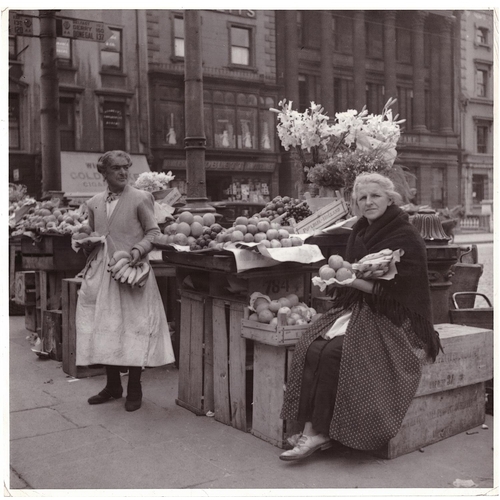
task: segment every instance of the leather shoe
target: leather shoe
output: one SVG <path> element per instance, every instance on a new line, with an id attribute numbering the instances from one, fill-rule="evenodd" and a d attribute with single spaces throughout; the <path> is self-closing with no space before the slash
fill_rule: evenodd
<path id="1" fill-rule="evenodd" d="M 292 450 L 288 450 L 282 453 L 279 458 L 285 461 L 292 461 L 304 459 L 312 454 L 319 449 L 324 450 L 331 448 L 333 444 L 332 440 L 329 438 L 321 435 L 311 436 L 301 435 L 297 444 Z"/>
<path id="2" fill-rule="evenodd" d="M 118 399 L 122 397 L 122 392 L 113 394 L 113 393 L 106 388 L 104 388 L 101 392 L 96 395 L 91 397 L 88 399 L 88 403 L 92 405 L 105 403 L 106 402 L 112 399 Z"/>
<path id="3" fill-rule="evenodd" d="M 142 401 L 142 397 L 139 399 L 131 400 L 127 398 L 125 404 L 125 410 L 129 412 L 135 411 L 139 409 L 141 407 Z"/>

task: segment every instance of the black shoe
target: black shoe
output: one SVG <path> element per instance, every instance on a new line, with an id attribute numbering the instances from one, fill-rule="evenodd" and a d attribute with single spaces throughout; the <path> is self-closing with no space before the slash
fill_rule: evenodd
<path id="1" fill-rule="evenodd" d="M 106 402 L 112 399 L 118 399 L 122 397 L 122 391 L 118 393 L 113 393 L 106 388 L 104 388 L 101 392 L 96 395 L 91 397 L 88 399 L 88 403 L 92 405 L 105 403 Z"/>
<path id="2" fill-rule="evenodd" d="M 131 400 L 127 398 L 125 404 L 125 410 L 129 412 L 135 411 L 139 409 L 141 407 L 142 401 L 142 396 L 138 399 Z"/>

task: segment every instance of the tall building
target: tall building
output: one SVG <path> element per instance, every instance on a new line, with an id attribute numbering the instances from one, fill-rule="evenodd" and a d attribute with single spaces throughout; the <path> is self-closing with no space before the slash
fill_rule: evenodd
<path id="1" fill-rule="evenodd" d="M 477 215 L 492 207 L 489 202 L 493 199 L 493 113 L 494 85 L 493 73 L 494 51 L 493 11 L 483 11 L 469 10 L 456 13 L 459 29 L 456 41 L 456 48 L 460 63 L 459 84 L 459 95 L 457 101 L 457 106 L 460 128 L 462 198 L 467 214 Z"/>
<path id="2" fill-rule="evenodd" d="M 147 69 L 146 11 L 132 10 L 65 10 L 56 12 L 59 35 L 56 41 L 57 75 L 59 95 L 59 115 L 62 191 L 85 197 L 103 189 L 102 176 L 97 172 L 96 163 L 100 154 L 109 149 L 123 149 L 132 154 L 134 175 L 149 169 L 147 159 L 149 152 L 149 111 Z M 9 180 L 25 184 L 32 195 L 41 196 L 41 65 L 40 28 L 39 11 L 22 11 L 28 21 L 32 23 L 32 36 L 9 35 Z M 89 32 L 96 26 L 91 23 L 104 23 L 109 29 L 105 43 L 94 42 Z M 69 20 L 84 20 L 79 25 L 63 24 Z M 67 33 L 71 26 L 75 28 L 72 33 Z M 82 38 L 69 38 L 75 34 Z"/>

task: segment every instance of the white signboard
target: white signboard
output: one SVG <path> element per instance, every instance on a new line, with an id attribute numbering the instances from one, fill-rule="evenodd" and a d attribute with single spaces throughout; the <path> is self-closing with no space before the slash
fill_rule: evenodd
<path id="1" fill-rule="evenodd" d="M 105 190 L 106 186 L 102 176 L 97 169 L 97 162 L 102 153 L 84 152 L 75 152 L 61 151 L 61 185 L 66 197 L 73 198 L 77 198 L 82 197 L 87 198 Z M 131 155 L 133 163 L 129 171 L 129 183 L 133 184 L 141 173 L 150 171 L 145 155 Z"/>

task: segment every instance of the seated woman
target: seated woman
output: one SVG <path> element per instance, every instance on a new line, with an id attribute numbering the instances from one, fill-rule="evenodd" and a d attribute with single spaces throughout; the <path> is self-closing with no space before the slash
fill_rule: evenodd
<path id="1" fill-rule="evenodd" d="M 304 424 L 302 433 L 291 438 L 294 448 L 281 454 L 280 459 L 288 461 L 303 459 L 318 450 L 330 448 L 334 440 L 354 449 L 365 450 L 379 449 L 396 435 L 419 385 L 422 362 L 429 357 L 434 361 L 441 347 L 438 335 L 433 328 L 425 243 L 416 229 L 409 221 L 408 215 L 397 206 L 402 200 L 390 179 L 377 173 L 358 175 L 353 188 L 353 210 L 359 217 L 349 238 L 346 251 L 346 260 L 353 263 L 368 254 L 387 249 L 405 251 L 397 267 L 398 274 L 391 280 L 377 280 L 355 279 L 351 284 L 333 287 L 333 304 L 331 309 L 309 327 L 296 346 L 280 418 L 298 421 Z"/>

